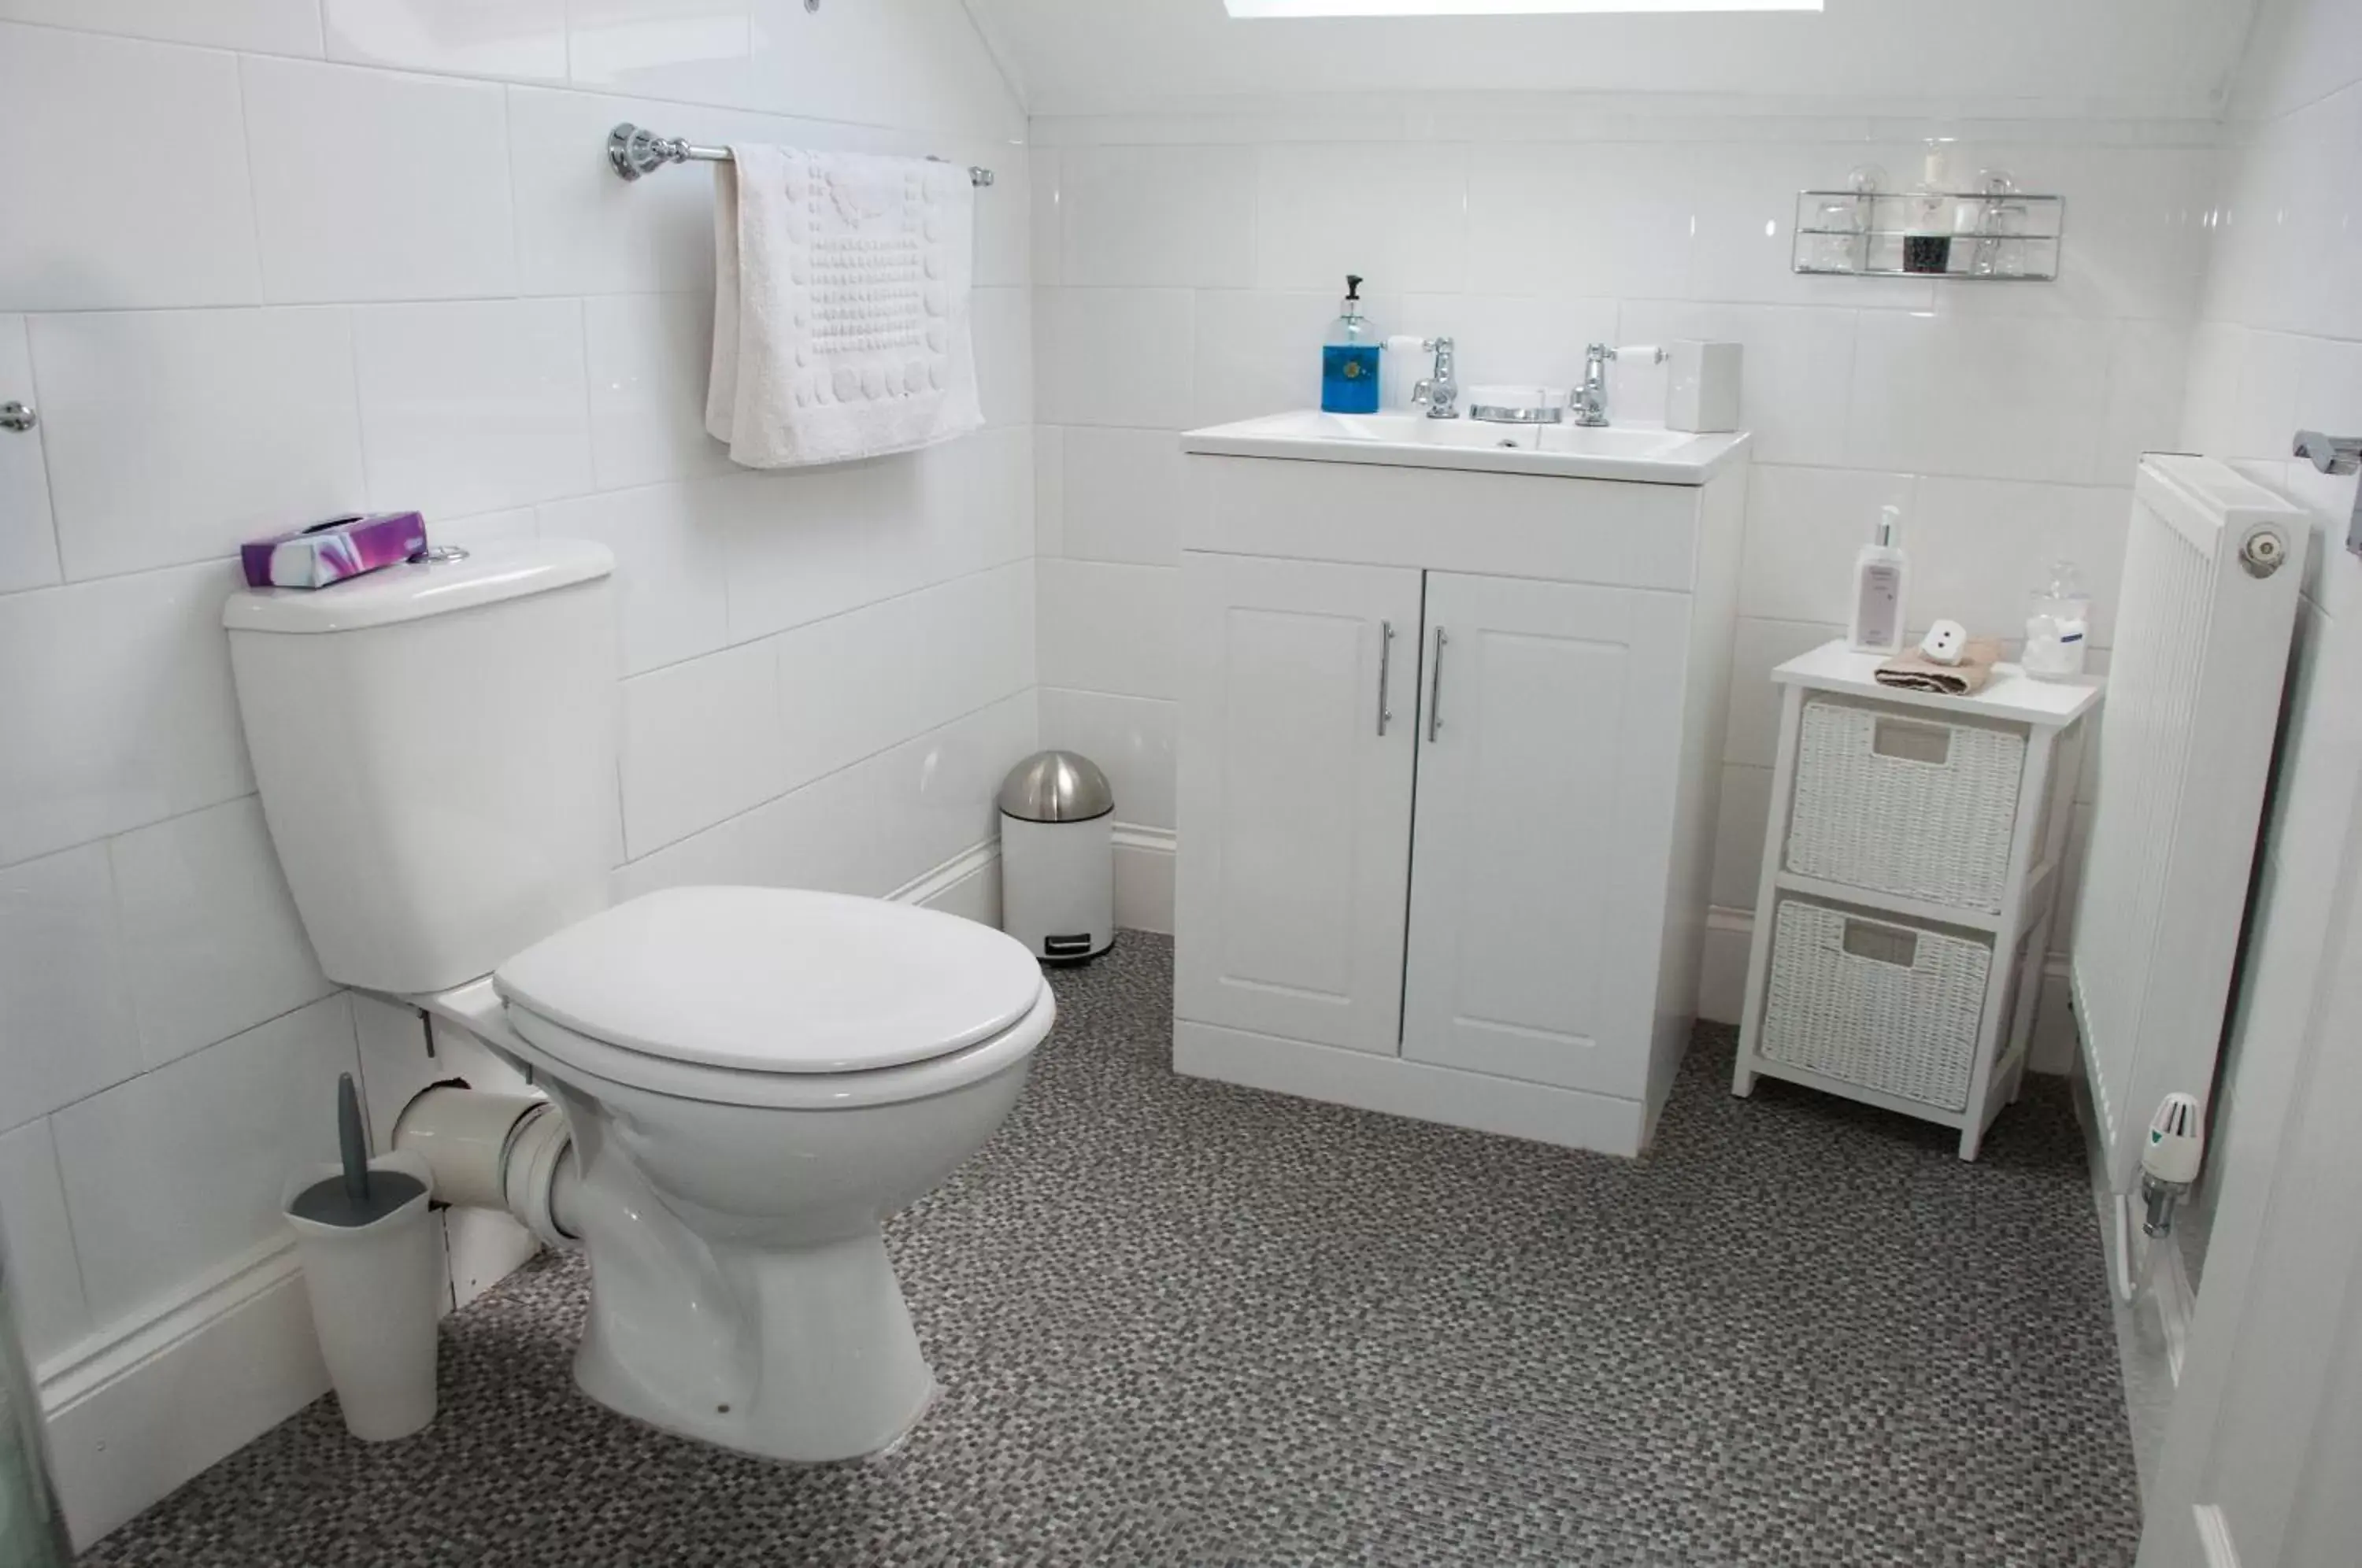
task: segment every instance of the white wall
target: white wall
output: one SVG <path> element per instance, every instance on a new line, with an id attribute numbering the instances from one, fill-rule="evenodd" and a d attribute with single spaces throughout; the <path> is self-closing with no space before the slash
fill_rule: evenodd
<path id="1" fill-rule="evenodd" d="M 2362 769 L 2362 711 L 2353 683 L 2362 673 L 2362 561 L 2344 546 L 2357 480 L 2323 475 L 2289 456 L 2293 431 L 2302 427 L 2362 437 L 2362 9 L 2346 0 L 2276 0 L 2260 18 L 2235 103 L 2234 140 L 2191 359 L 2183 444 L 2220 458 L 2306 507 L 2315 516 L 2275 788 L 2265 834 L 2261 892 L 2247 934 L 2247 963 L 2213 1114 L 2218 1140 L 2202 1197 L 2206 1207 L 2240 1171 L 2264 1175 L 2278 1154 L 2279 1116 L 2318 966 L 2348 813 Z"/>
<path id="2" fill-rule="evenodd" d="M 1752 907 L 1777 723 L 1767 670 L 1842 629 L 1852 557 L 1883 502 L 1904 508 L 1914 624 L 1949 614 L 1981 632 L 2017 635 L 2037 573 L 2057 555 L 2079 559 L 2102 592 L 2095 645 L 2104 650 L 2136 455 L 2175 442 L 2214 161 L 2214 127 L 2005 122 L 1948 127 L 1958 170 L 1999 166 L 2067 202 L 2061 280 L 2049 285 L 1801 278 L 1789 270 L 1795 195 L 1874 159 L 1900 181 L 1917 177 L 1920 148 L 1901 127 L 1861 119 L 1574 116 L 1429 132 L 1413 106 L 1385 123 L 1298 116 L 1036 118 L 1034 270 L 1040 410 L 1040 626 L 1044 744 L 1074 745 L 1110 766 L 1123 822 L 1171 828 L 1179 429 L 1316 403 L 1318 346 L 1349 269 L 1364 274 L 1380 329 L 1457 337 L 1462 382 L 1577 377 L 1585 344 L 1720 337 L 1745 344 L 1746 422 L 1756 433 L 1714 901 L 1734 911 Z M 1661 417 L 1661 373 L 1634 365 L 1615 371 L 1615 406 L 1625 418 Z M 1712 940 L 1709 990 L 1735 992 L 1744 937 L 1725 919 Z"/>
<path id="3" fill-rule="evenodd" d="M 1008 38 L 1040 114 L 1170 111 L 1235 94 L 1358 94 L 1373 114 L 1392 106 L 1385 94 L 1462 91 L 1484 96 L 1473 107 L 1499 114 L 1518 93 L 1578 92 L 1689 95 L 1692 106 L 1730 114 L 1732 98 L 1883 105 L 1883 114 L 2213 115 L 2253 13 L 2253 0 L 1827 0 L 1821 13 L 1528 16 L 1237 21 L 1216 0 L 977 0 Z"/>
<path id="4" fill-rule="evenodd" d="M 194 6 L 0 0 L 0 97 L 30 138 L 0 174 L 0 394 L 39 403 L 39 433 L 0 436 L 0 1206 L 13 1255 L 8 1283 L 53 1397 L 86 1397 L 147 1330 L 269 1255 L 283 1174 L 332 1150 L 331 1085 L 381 1037 L 414 1051 L 415 1027 L 329 985 L 310 955 L 269 847 L 241 741 L 217 613 L 237 539 L 348 508 L 419 507 L 438 540 L 560 534 L 605 540 L 618 553 L 625 623 L 620 890 L 697 877 L 889 892 L 992 836 L 991 786 L 1035 738 L 1028 192 L 1022 114 L 956 0 L 844 0 L 811 16 L 794 0 L 289 0 Z M 990 430 L 922 455 L 797 476 L 739 473 L 699 428 L 711 296 L 710 175 L 692 167 L 625 186 L 604 165 L 606 128 L 626 117 L 674 135 L 934 152 L 999 172 L 979 199 L 977 345 Z M 147 1500 L 278 1414 L 264 1399 L 118 1464 L 103 1500 L 77 1494 L 81 1524 Z M 132 1451 L 142 1411 L 98 1401 L 109 1413 L 60 1429 L 67 1470 Z M 299 1312 L 245 1349 L 300 1384 Z"/>

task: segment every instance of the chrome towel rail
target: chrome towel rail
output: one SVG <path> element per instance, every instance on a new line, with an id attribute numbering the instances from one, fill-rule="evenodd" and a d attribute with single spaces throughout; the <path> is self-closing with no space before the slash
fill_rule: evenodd
<path id="1" fill-rule="evenodd" d="M 619 178 L 632 182 L 666 165 L 691 161 L 734 161 L 729 148 L 694 145 L 680 138 L 666 138 L 625 121 L 612 128 L 607 142 L 608 158 Z M 967 172 L 974 187 L 989 187 L 996 182 L 993 170 L 979 166 L 969 166 Z M 929 161 L 946 161 L 931 157 Z"/>

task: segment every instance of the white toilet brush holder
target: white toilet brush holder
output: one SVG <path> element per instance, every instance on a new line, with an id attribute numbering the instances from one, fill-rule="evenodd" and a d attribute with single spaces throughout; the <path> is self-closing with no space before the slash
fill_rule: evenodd
<path id="1" fill-rule="evenodd" d="M 437 1320 L 443 1288 L 437 1232 L 429 1211 L 432 1172 L 424 1157 L 400 1151 L 363 1162 L 359 1159 L 358 1109 L 346 1087 L 342 1118 L 348 1158 L 342 1164 L 315 1165 L 290 1179 L 281 1208 L 298 1240 L 298 1254 L 322 1353 L 348 1431 L 361 1441 L 382 1441 L 408 1436 L 429 1425 L 436 1409 Z"/>

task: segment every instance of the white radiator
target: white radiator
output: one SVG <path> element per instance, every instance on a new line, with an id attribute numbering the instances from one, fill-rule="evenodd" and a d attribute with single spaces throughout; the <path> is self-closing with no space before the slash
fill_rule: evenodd
<path id="1" fill-rule="evenodd" d="M 2162 1097 L 2179 1089 L 2205 1100 L 2213 1080 L 2256 845 L 2309 535 L 2301 512 L 2203 457 L 2148 456 L 2137 473 L 2100 738 L 2097 806 L 2071 948 L 2074 1007 L 2111 1188 L 2125 1196 L 2136 1187 L 2145 1128 Z"/>

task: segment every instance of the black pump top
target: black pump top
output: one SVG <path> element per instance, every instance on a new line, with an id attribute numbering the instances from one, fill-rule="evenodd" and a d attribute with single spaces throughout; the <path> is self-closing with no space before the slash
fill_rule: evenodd
<path id="1" fill-rule="evenodd" d="M 1358 290 L 1364 279 L 1360 275 L 1347 274 L 1348 292 L 1345 297 L 1347 304 L 1359 304 Z"/>

